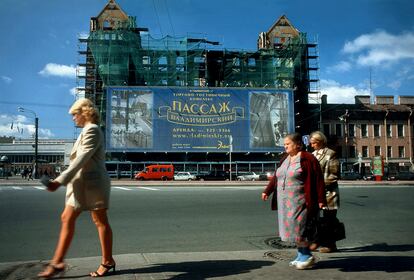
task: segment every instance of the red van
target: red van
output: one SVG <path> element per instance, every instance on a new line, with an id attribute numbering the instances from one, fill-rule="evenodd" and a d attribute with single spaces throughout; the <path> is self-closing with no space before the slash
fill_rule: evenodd
<path id="1" fill-rule="evenodd" d="M 146 166 L 144 170 L 139 172 L 135 175 L 135 179 L 138 180 L 162 180 L 166 181 L 169 180 L 173 180 L 174 176 L 174 166 L 170 164 L 166 164 L 168 165 L 152 165 Z"/>

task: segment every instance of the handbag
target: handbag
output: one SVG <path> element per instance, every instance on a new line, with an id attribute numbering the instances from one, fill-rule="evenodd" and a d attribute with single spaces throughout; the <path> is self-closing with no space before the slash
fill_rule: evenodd
<path id="1" fill-rule="evenodd" d="M 342 240 L 346 238 L 346 234 L 345 227 L 344 223 L 340 222 L 337 218 L 330 220 L 326 217 L 322 216 L 320 216 L 317 222 L 317 230 L 318 240 L 330 240 L 337 241 Z"/>
<path id="2" fill-rule="evenodd" d="M 343 223 L 338 220 L 337 221 L 335 224 L 335 225 L 332 230 L 333 237 L 335 240 L 336 241 L 342 240 L 346 238 L 346 235 L 344 223 Z"/>

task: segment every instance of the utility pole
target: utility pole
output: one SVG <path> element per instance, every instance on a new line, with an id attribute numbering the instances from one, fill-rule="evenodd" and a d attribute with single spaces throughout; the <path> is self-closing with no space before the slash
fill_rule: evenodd
<path id="1" fill-rule="evenodd" d="M 35 151 L 34 158 L 34 166 L 33 171 L 35 179 L 36 178 L 38 178 L 38 118 L 36 113 L 32 110 L 27 109 L 22 107 L 18 107 L 18 112 L 28 112 L 34 115 L 35 119 L 35 142 L 34 147 Z"/>
<path id="2" fill-rule="evenodd" d="M 233 148 L 232 144 L 233 142 L 233 138 L 231 134 L 229 137 L 229 169 L 230 181 L 232 181 L 232 156 L 231 158 Z"/>

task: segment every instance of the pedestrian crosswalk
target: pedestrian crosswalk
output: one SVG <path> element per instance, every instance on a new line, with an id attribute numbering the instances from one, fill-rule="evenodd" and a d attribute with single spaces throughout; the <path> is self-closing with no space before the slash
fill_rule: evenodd
<path id="1" fill-rule="evenodd" d="M 46 187 L 42 186 L 0 186 L 0 192 L 3 191 L 46 191 Z M 157 188 L 139 187 L 132 187 L 116 186 L 112 186 L 112 191 L 124 191 L 143 190 L 158 191 L 161 190 Z M 58 191 L 61 191 L 66 189 L 63 187 L 58 189 Z"/>
<path id="2" fill-rule="evenodd" d="M 120 192 L 143 191 L 194 191 L 201 190 L 222 191 L 226 190 L 230 191 L 233 190 L 237 191 L 238 190 L 245 190 L 252 191 L 261 190 L 264 188 L 261 186 L 239 186 L 241 187 L 233 186 L 189 186 L 185 187 L 169 186 L 159 186 L 161 187 L 155 186 L 148 187 L 142 186 L 112 186 L 112 192 Z M 26 186 L 28 185 L 20 186 L 11 186 L 7 185 L 5 186 L 0 186 L 0 193 L 4 191 L 46 191 L 46 188 L 43 186 Z M 66 189 L 63 187 L 58 189 L 58 191 L 62 191 Z"/>

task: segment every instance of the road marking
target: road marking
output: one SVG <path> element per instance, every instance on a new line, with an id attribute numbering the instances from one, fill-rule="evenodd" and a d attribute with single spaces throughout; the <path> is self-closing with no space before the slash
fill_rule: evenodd
<path id="1" fill-rule="evenodd" d="M 264 189 L 264 187 L 262 186 L 248 186 L 242 187 L 244 186 L 238 187 L 230 187 L 226 186 L 228 187 L 222 187 L 220 188 L 229 189 L 245 190 L 247 189 L 248 190 L 255 190 Z"/>
<path id="2" fill-rule="evenodd" d="M 160 191 L 160 189 L 151 188 L 147 187 L 137 187 L 140 189 L 150 190 L 155 191 Z"/>
<path id="3" fill-rule="evenodd" d="M 34 188 L 41 190 L 45 190 L 46 188 L 45 187 L 41 187 L 35 186 Z"/>
<path id="4" fill-rule="evenodd" d="M 12 187 L 13 189 L 18 190 L 22 190 L 22 188 L 20 187 Z"/>
<path id="5" fill-rule="evenodd" d="M 127 190 L 130 191 L 131 189 L 130 188 L 120 187 L 112 187 L 114 188 L 123 190 Z"/>

